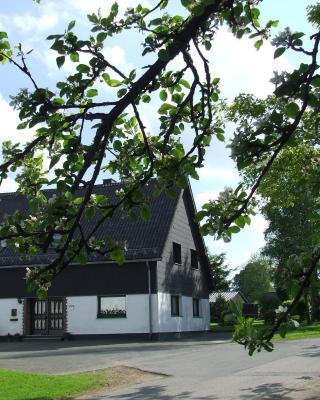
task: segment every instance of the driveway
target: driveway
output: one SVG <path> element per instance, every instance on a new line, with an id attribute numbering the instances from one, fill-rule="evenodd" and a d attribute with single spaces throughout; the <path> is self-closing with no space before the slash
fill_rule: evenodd
<path id="1" fill-rule="evenodd" d="M 223 340 L 219 340 L 214 336 L 206 336 L 199 340 L 183 340 L 160 342 L 121 343 L 85 342 L 76 341 L 66 342 L 44 342 L 0 343 L 0 368 L 9 368 L 52 373 L 68 373 L 103 368 L 116 365 L 126 365 L 168 375 L 154 381 L 119 390 L 99 399 L 150 400 L 188 399 L 207 400 L 248 400 L 275 399 L 292 400 L 296 399 L 313 400 L 320 400 L 320 339 L 276 343 L 276 350 L 271 353 L 262 352 L 251 357 L 238 345 Z"/>

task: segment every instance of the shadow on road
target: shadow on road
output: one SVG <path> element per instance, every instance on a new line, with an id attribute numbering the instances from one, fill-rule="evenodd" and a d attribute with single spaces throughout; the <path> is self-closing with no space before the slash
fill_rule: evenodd
<path id="1" fill-rule="evenodd" d="M 108 395 L 107 399 L 117 400 L 115 399 L 128 400 L 166 400 L 179 399 L 210 400 L 218 400 L 218 398 L 214 396 L 208 395 L 210 396 L 196 396 L 194 397 L 192 391 L 186 391 L 179 393 L 175 393 L 174 395 L 165 393 L 165 386 L 157 385 L 153 385 L 147 387 L 135 388 L 129 393 L 125 394 L 113 395 Z M 87 399 L 90 400 L 95 400 L 93 399 Z"/>
<path id="2" fill-rule="evenodd" d="M 273 383 L 271 384 L 262 384 L 257 386 L 244 389 L 242 390 L 247 393 L 242 395 L 238 399 L 245 400 L 262 400 L 260 399 L 269 400 L 293 400 L 294 398 L 290 396 L 290 393 L 295 393 L 299 391 L 303 391 L 303 389 L 299 390 L 293 390 L 295 389 L 285 387 L 282 383 Z"/>

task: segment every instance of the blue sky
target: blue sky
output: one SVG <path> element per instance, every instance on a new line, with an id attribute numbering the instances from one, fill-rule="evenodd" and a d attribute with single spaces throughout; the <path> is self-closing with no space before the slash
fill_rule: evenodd
<path id="1" fill-rule="evenodd" d="M 34 49 L 29 59 L 29 65 L 40 86 L 53 88 L 56 81 L 71 72 L 75 65 L 67 62 L 63 69 L 57 72 L 55 61 L 55 53 L 49 50 L 50 43 L 44 39 L 50 34 L 63 32 L 69 21 L 77 19 L 76 31 L 83 37 L 87 37 L 90 29 L 86 19 L 86 13 L 97 11 L 100 6 L 102 12 L 108 10 L 113 2 L 108 0 L 42 0 L 39 6 L 30 0 L 21 1 L 0 1 L 0 31 L 8 32 L 11 43 L 22 43 L 26 50 Z M 267 42 L 258 53 L 253 46 L 254 42 L 248 39 L 237 40 L 223 27 L 218 34 L 212 49 L 207 55 L 210 61 L 213 75 L 221 77 L 222 96 L 231 99 L 240 92 L 248 92 L 263 97 L 272 92 L 272 86 L 269 82 L 274 70 L 291 70 L 302 61 L 296 54 L 286 54 L 275 61 L 273 57 L 274 50 Z M 225 186 L 236 186 L 238 179 L 237 173 L 224 144 L 214 140 L 207 154 L 205 165 L 200 171 L 200 181 L 192 181 L 193 192 L 198 208 L 211 198 L 215 198 Z M 19 88 L 28 86 L 26 78 L 9 65 L 1 66 L 0 97 L 0 141 L 8 138 L 21 142 L 27 141 L 32 135 L 31 131 L 17 132 L 15 128 L 18 122 L 17 114 L 8 106 L 9 95 L 16 94 Z M 266 223 L 261 215 L 257 215 L 250 226 L 234 237 L 231 243 L 215 242 L 210 238 L 206 240 L 208 246 L 213 253 L 225 252 L 232 268 L 242 265 L 264 244 L 263 232 L 266 227 Z M 294 30 L 311 34 L 312 30 L 307 22 L 305 9 L 308 4 L 315 4 L 310 0 L 264 0 L 260 8 L 262 20 L 279 19 L 281 24 L 274 32 L 289 26 Z M 106 55 L 116 62 L 125 72 L 146 64 L 146 60 L 141 61 L 136 45 L 141 41 L 138 35 L 127 34 L 120 39 L 113 39 L 106 44 Z M 150 112 L 150 104 L 143 107 L 142 112 L 146 119 L 148 128 L 152 131 L 156 124 L 156 112 Z M 128 5 L 134 5 L 140 2 L 150 5 L 156 4 L 154 0 L 132 1 L 119 0 L 120 9 L 124 10 Z M 8 180 L 1 190 L 10 191 L 15 189 L 14 181 Z M 111 92 L 105 91 L 103 95 L 107 98 Z M 232 129 L 228 128 L 228 137 L 232 135 Z M 179 60 L 175 60 L 176 68 L 179 64 Z M 179 0 L 171 0 L 173 5 Z"/>

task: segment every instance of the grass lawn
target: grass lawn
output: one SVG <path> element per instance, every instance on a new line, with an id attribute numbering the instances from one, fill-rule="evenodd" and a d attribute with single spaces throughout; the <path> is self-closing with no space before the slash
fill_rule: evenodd
<path id="1" fill-rule="evenodd" d="M 0 369 L 0 400 L 60 400 L 71 399 L 78 395 L 106 388 L 106 390 L 135 383 L 144 380 L 142 371 L 131 368 L 123 367 L 115 367 L 91 372 L 68 375 L 52 375 L 38 374 L 2 369 Z"/>
<path id="2" fill-rule="evenodd" d="M 274 335 L 274 340 L 285 340 L 303 339 L 307 338 L 320 337 L 320 323 L 315 323 L 313 324 L 300 326 L 299 328 L 288 331 L 286 337 L 282 339 L 279 334 Z M 233 332 L 235 326 L 221 326 L 215 323 L 211 324 L 212 332 Z M 256 321 L 254 325 L 263 327 L 262 321 Z"/>

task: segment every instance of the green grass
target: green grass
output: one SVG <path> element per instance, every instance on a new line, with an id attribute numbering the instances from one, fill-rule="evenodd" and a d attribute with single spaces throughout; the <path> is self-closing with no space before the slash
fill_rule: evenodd
<path id="1" fill-rule="evenodd" d="M 281 338 L 279 334 L 274 335 L 274 340 L 290 340 L 304 339 L 311 338 L 320 337 L 320 323 L 314 323 L 316 324 L 304 325 L 300 326 L 299 328 L 290 330 L 286 335 L 287 336 L 283 339 Z"/>
<path id="2" fill-rule="evenodd" d="M 113 387 L 118 386 L 126 382 L 125 376 L 126 372 L 119 367 L 85 373 L 58 376 L 14 371 L 12 370 L 0 369 L 0 400 L 55 400 L 70 399 L 77 395 L 88 391 L 105 387 Z"/>
<path id="3" fill-rule="evenodd" d="M 308 325 L 302 325 L 296 329 L 292 329 L 288 331 L 285 338 L 281 338 L 279 334 L 274 335 L 274 340 L 292 340 L 312 338 L 316 337 L 320 337 L 320 323 L 315 323 Z M 215 323 L 211 324 L 212 332 L 233 332 L 235 326 L 221 326 Z M 264 327 L 263 321 L 257 321 L 253 324 L 258 327 Z"/>

